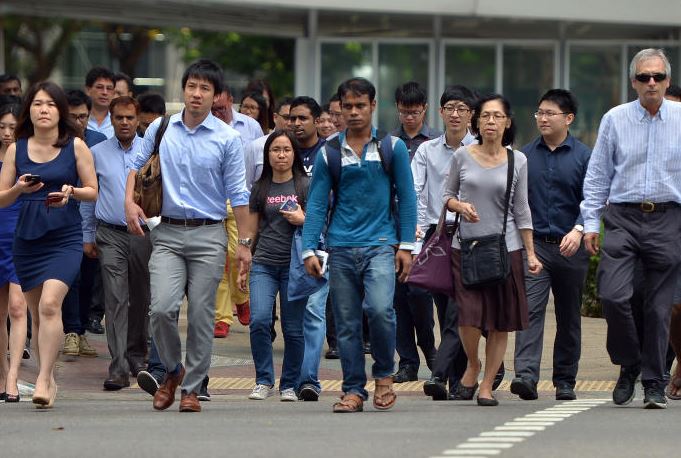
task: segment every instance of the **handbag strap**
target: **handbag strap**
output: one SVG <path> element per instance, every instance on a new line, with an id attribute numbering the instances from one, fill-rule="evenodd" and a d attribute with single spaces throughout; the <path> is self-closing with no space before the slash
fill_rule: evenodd
<path id="1" fill-rule="evenodd" d="M 511 190 L 514 172 L 514 154 L 512 148 L 506 148 L 508 157 L 507 164 L 507 181 L 505 197 L 504 218 L 503 226 L 502 231 L 502 236 L 505 236 L 506 232 Z"/>
<path id="2" fill-rule="evenodd" d="M 156 133 L 155 137 L 154 148 L 150 156 L 156 155 L 160 153 L 160 145 L 163 136 L 168 126 L 169 122 L 169 116 L 163 116 L 163 118 Z"/>

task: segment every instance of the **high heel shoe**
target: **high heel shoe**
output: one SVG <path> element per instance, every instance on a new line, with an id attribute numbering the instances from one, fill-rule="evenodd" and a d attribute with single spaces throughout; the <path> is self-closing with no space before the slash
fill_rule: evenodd
<path id="1" fill-rule="evenodd" d="M 53 407 L 56 397 L 58 388 L 56 383 L 54 387 L 54 392 L 49 397 L 37 396 L 33 396 L 32 401 L 36 406 L 37 409 L 50 409 Z"/>
<path id="2" fill-rule="evenodd" d="M 457 386 L 455 396 L 457 400 L 472 400 L 479 386 L 478 381 L 471 387 L 467 387 L 460 382 Z"/>

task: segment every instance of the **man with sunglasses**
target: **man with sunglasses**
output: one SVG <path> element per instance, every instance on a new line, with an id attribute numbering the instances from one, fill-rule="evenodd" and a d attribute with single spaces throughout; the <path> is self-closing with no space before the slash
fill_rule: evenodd
<path id="1" fill-rule="evenodd" d="M 593 255 L 599 251 L 599 232 L 602 215 L 605 232 L 598 272 L 598 290 L 608 326 L 607 347 L 612 362 L 621 366 L 620 375 L 613 393 L 614 404 L 625 405 L 634 399 L 636 380 L 640 373 L 645 393 L 644 407 L 649 409 L 666 408 L 667 403 L 664 390 L 665 355 L 669 339 L 669 330 L 674 290 L 681 259 L 681 146 L 681 105 L 663 99 L 670 82 L 671 65 L 661 49 L 645 49 L 634 55 L 629 71 L 632 84 L 638 95 L 637 100 L 613 108 L 603 117 L 584 183 L 584 200 L 581 205 L 585 234 L 584 239 L 587 250 Z M 646 286 L 646 300 L 642 312 L 643 329 L 640 336 L 637 332 L 631 301 L 637 261 L 641 263 Z"/>
<path id="2" fill-rule="evenodd" d="M 573 400 L 577 398 L 574 391 L 581 347 L 581 315 L 582 293 L 589 264 L 589 255 L 582 246 L 583 224 L 579 206 L 583 198 L 582 187 L 591 152 L 589 148 L 571 135 L 569 131 L 577 113 L 577 101 L 571 92 L 563 89 L 551 89 L 541 97 L 535 117 L 540 136 L 521 149 L 528 158 L 528 195 L 533 223 L 535 251 L 545 269 L 538 275 L 525 275 L 529 313 L 529 328 L 516 333 L 514 367 L 516 376 L 511 383 L 511 392 L 526 400 L 538 399 L 537 389 L 544 337 L 544 323 L 549 294 L 553 292 L 557 328 L 553 354 L 553 379 L 557 400 Z"/>

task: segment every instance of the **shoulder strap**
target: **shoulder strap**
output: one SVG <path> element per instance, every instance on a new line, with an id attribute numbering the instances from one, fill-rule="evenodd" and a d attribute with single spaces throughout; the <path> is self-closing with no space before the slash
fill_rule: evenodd
<path id="1" fill-rule="evenodd" d="M 326 152 L 327 162 L 327 166 L 332 182 L 332 188 L 335 194 L 339 185 L 341 169 L 341 144 L 338 136 L 325 143 L 324 147 Z"/>
<path id="2" fill-rule="evenodd" d="M 160 124 L 155 137 L 154 148 L 152 152 L 152 156 L 159 154 L 160 150 L 160 143 L 169 123 L 169 116 L 164 116 Z"/>
<path id="3" fill-rule="evenodd" d="M 514 172 L 514 153 L 511 148 L 507 148 L 508 161 L 507 162 L 507 181 L 505 197 L 504 219 L 502 231 L 502 235 L 505 236 L 506 232 L 506 227 L 507 223 L 509 206 L 510 202 L 510 197 L 511 191 Z"/>
<path id="4" fill-rule="evenodd" d="M 379 131 L 377 137 L 382 139 L 377 143 L 377 148 L 381 163 L 385 173 L 387 174 L 391 181 L 393 181 L 392 170 L 393 146 L 392 139 L 392 135 L 388 134 L 384 135 Z"/>

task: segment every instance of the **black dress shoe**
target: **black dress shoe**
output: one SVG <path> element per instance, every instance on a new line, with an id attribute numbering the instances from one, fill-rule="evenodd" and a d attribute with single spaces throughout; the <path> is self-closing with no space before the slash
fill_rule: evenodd
<path id="1" fill-rule="evenodd" d="M 477 405 L 480 406 L 487 407 L 491 407 L 498 406 L 499 404 L 498 400 L 494 397 L 490 398 L 485 398 L 477 397 Z"/>
<path id="2" fill-rule="evenodd" d="M 131 362 L 129 363 L 130 371 L 133 377 L 137 377 L 139 373 L 140 372 L 146 369 L 146 365 L 142 362 Z"/>
<path id="3" fill-rule="evenodd" d="M 521 377 L 517 377 L 512 380 L 510 387 L 511 393 L 518 395 L 521 399 L 526 400 L 534 400 L 538 399 L 537 384 L 531 380 Z"/>
<path id="4" fill-rule="evenodd" d="M 472 387 L 468 387 L 459 382 L 458 386 L 457 386 L 455 394 L 456 400 L 472 400 L 479 386 L 477 381 Z"/>
<path id="5" fill-rule="evenodd" d="M 505 375 L 505 368 L 503 360 L 495 376 L 493 383 L 492 389 L 493 391 L 497 389 L 499 387 L 503 380 Z"/>
<path id="6" fill-rule="evenodd" d="M 564 401 L 575 400 L 577 399 L 576 394 L 572 386 L 567 384 L 559 384 L 556 388 L 556 400 L 560 400 Z"/>
<path id="7" fill-rule="evenodd" d="M 105 380 L 103 385 L 105 390 L 110 391 L 117 391 L 130 386 L 129 379 L 125 378 L 110 378 Z"/>
<path id="8" fill-rule="evenodd" d="M 423 388 L 424 394 L 431 397 L 435 401 L 447 400 L 449 398 L 448 395 L 446 384 L 441 380 L 437 377 L 430 377 L 432 378 L 424 383 Z"/>
<path id="9" fill-rule="evenodd" d="M 613 402 L 617 405 L 627 405 L 632 401 L 635 395 L 635 386 L 636 380 L 640 372 L 640 366 L 636 365 L 637 366 L 621 366 L 620 374 L 613 392 Z"/>
<path id="10" fill-rule="evenodd" d="M 86 327 L 88 331 L 94 334 L 104 334 L 105 331 L 100 322 L 100 320 L 93 318 L 94 319 L 90 319 Z"/>
<path id="11" fill-rule="evenodd" d="M 325 354 L 325 359 L 339 359 L 339 354 L 336 348 L 331 346 Z"/>
<path id="12" fill-rule="evenodd" d="M 418 371 L 414 368 L 410 366 L 404 366 L 399 368 L 397 372 L 393 376 L 393 383 L 403 383 L 411 381 L 415 381 L 418 380 Z"/>

